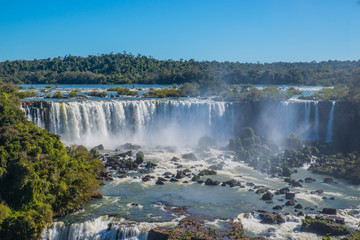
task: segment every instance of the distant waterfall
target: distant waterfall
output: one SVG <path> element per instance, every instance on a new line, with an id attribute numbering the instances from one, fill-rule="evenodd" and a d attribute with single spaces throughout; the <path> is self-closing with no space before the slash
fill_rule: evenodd
<path id="1" fill-rule="evenodd" d="M 332 103 L 332 105 L 329 115 L 329 119 L 327 127 L 327 131 L 326 142 L 328 143 L 332 141 L 332 132 L 334 116 L 335 102 L 334 100 Z"/>
<path id="2" fill-rule="evenodd" d="M 274 140 L 278 140 L 290 134 L 295 133 L 303 140 L 320 140 L 320 125 L 319 102 L 307 101 L 265 102 L 251 103 L 241 102 L 235 103 L 200 99 L 162 100 L 147 100 L 77 101 L 59 102 L 55 101 L 43 102 L 32 102 L 24 104 L 23 108 L 27 115 L 28 119 L 32 121 L 37 125 L 61 136 L 63 141 L 70 143 L 80 144 L 90 147 L 101 144 L 111 147 L 118 146 L 127 142 L 156 145 L 195 145 L 200 137 L 207 135 L 212 137 L 219 141 L 226 141 L 230 138 L 235 137 L 238 130 L 244 127 L 253 127 L 259 135 L 268 137 Z M 331 140 L 331 131 L 328 135 Z"/>

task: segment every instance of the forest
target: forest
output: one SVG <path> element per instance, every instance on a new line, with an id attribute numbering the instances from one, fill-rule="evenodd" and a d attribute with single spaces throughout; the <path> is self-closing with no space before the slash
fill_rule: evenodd
<path id="1" fill-rule="evenodd" d="M 51 133 L 36 126 L 25 118 L 25 114 L 20 109 L 20 98 L 16 95 L 17 90 L 14 86 L 5 84 L 0 86 L 0 235 L 3 240 L 26 239 L 39 239 L 47 223 L 52 222 L 52 218 L 65 215 L 78 209 L 89 200 L 101 197 L 98 188 L 101 183 L 98 179 L 103 169 L 103 164 L 83 146 L 73 146 L 65 147 L 60 140 L 60 136 Z"/>
<path id="2" fill-rule="evenodd" d="M 123 52 L 114 54 L 91 55 L 87 57 L 72 56 L 58 57 L 31 61 L 21 60 L 0 62 L 0 81 L 6 82 L 32 84 L 183 84 L 188 82 L 208 85 L 220 83 L 233 84 L 263 84 L 280 85 L 284 84 L 293 85 L 313 85 L 332 86 L 340 84 L 350 85 L 355 76 L 360 73 L 360 61 L 344 61 L 300 62 L 288 63 L 284 62 L 266 63 L 250 63 L 228 62 L 184 60 L 160 60 L 150 57 Z"/>

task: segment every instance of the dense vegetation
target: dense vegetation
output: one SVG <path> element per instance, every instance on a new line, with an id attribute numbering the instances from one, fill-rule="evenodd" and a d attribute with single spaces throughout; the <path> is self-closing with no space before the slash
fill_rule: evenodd
<path id="1" fill-rule="evenodd" d="M 360 61 L 332 61 L 301 63 L 287 63 L 281 62 L 260 64 L 232 62 L 202 61 L 189 60 L 185 61 L 160 60 L 140 55 L 136 56 L 124 53 L 105 54 L 98 56 L 79 57 L 73 56 L 60 57 L 29 61 L 21 60 L 0 62 L 0 79 L 6 82 L 40 84 L 56 83 L 61 84 L 128 84 L 141 83 L 164 84 L 182 84 L 188 82 L 196 82 L 202 85 L 214 85 L 218 87 L 224 84 L 266 84 L 279 85 L 284 84 L 323 85 L 327 86 L 339 84 L 350 85 L 360 68 Z"/>
<path id="2" fill-rule="evenodd" d="M 15 88 L 10 85 L 1 85 L 0 90 L 0 217 L 0 233 L 1 239 L 35 239 L 39 237 L 47 223 L 51 221 L 54 216 L 61 216 L 80 208 L 86 202 L 92 198 L 100 196 L 97 190 L 100 182 L 96 178 L 102 169 L 102 163 L 82 146 L 74 146 L 65 148 L 57 135 L 52 134 L 36 126 L 25 118 L 24 113 L 19 109 L 20 101 Z"/>

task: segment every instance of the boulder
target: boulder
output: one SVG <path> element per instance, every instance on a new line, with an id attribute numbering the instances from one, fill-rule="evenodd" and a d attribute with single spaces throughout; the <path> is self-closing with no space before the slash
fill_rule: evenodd
<path id="1" fill-rule="evenodd" d="M 316 179 L 309 177 L 307 178 L 305 178 L 305 183 L 311 183 L 316 182 Z"/>
<path id="2" fill-rule="evenodd" d="M 261 198 L 263 200 L 272 200 L 274 195 L 272 195 L 274 194 L 268 191 L 264 194 L 263 195 Z"/>
<path id="3" fill-rule="evenodd" d="M 285 205 L 288 206 L 294 206 L 295 205 L 295 201 L 294 200 L 290 200 L 286 202 Z"/>
<path id="4" fill-rule="evenodd" d="M 220 182 L 218 181 L 213 181 L 212 179 L 208 179 L 205 181 L 205 185 L 211 186 L 215 186 L 220 184 Z"/>
<path id="5" fill-rule="evenodd" d="M 314 218 L 307 216 L 302 221 L 301 231 L 307 232 L 311 232 L 324 235 L 329 234 L 331 235 L 329 236 L 335 236 L 348 234 L 350 233 L 348 229 L 342 224 L 341 223 L 337 223 L 336 220 L 327 218 L 316 217 Z"/>
<path id="6" fill-rule="evenodd" d="M 333 208 L 323 208 L 322 212 L 321 213 L 325 214 L 336 215 L 337 214 L 337 210 Z"/>
<path id="7" fill-rule="evenodd" d="M 295 198 L 295 193 L 288 192 L 285 194 L 285 198 L 291 200 Z"/>
<path id="8" fill-rule="evenodd" d="M 333 184 L 334 183 L 333 178 L 324 178 L 324 183 L 331 184 Z"/>
<path id="9" fill-rule="evenodd" d="M 259 216 L 261 220 L 261 223 L 270 224 L 280 224 L 285 222 L 285 221 L 281 214 L 273 212 L 269 212 L 261 210 L 258 210 Z"/>
<path id="10" fill-rule="evenodd" d="M 197 161 L 195 160 L 197 160 L 196 156 L 192 153 L 186 153 L 188 154 L 184 154 L 183 153 L 182 158 L 189 160 Z"/>

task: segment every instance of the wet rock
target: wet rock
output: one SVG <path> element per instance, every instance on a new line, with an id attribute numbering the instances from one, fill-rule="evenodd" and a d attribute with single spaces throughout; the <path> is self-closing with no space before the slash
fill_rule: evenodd
<path id="1" fill-rule="evenodd" d="M 305 183 L 311 183 L 316 182 L 316 179 L 309 177 L 307 178 L 305 178 Z"/>
<path id="2" fill-rule="evenodd" d="M 174 175 L 170 172 L 166 172 L 162 175 L 167 176 L 169 176 Z"/>
<path id="3" fill-rule="evenodd" d="M 212 165 L 208 168 L 211 170 L 222 170 L 225 164 L 224 163 L 220 163 L 216 165 Z"/>
<path id="4" fill-rule="evenodd" d="M 224 184 L 230 186 L 230 187 L 241 186 L 240 182 L 237 181 L 232 179 L 232 180 L 225 181 Z"/>
<path id="5" fill-rule="evenodd" d="M 279 190 L 280 195 L 281 194 L 285 194 L 291 191 L 290 190 L 287 186 L 286 188 L 283 188 Z"/>
<path id="6" fill-rule="evenodd" d="M 288 206 L 294 206 L 295 205 L 295 201 L 294 200 L 290 200 L 286 202 L 285 205 Z"/>
<path id="7" fill-rule="evenodd" d="M 297 204 L 297 206 L 296 204 L 294 208 L 298 209 L 302 209 L 304 207 L 300 204 Z"/>
<path id="8" fill-rule="evenodd" d="M 261 223 L 270 224 L 277 224 L 284 223 L 285 221 L 281 214 L 273 212 L 269 212 L 261 210 L 258 210 L 259 216 L 261 220 Z"/>
<path id="9" fill-rule="evenodd" d="M 246 186 L 255 186 L 255 184 L 251 182 L 246 182 Z"/>
<path id="10" fill-rule="evenodd" d="M 336 209 L 332 208 L 323 208 L 322 212 L 321 213 L 325 214 L 336 215 L 337 213 Z"/>
<path id="11" fill-rule="evenodd" d="M 198 181 L 197 182 L 197 183 L 202 184 L 205 182 L 201 180 L 200 180 Z"/>
<path id="12" fill-rule="evenodd" d="M 147 162 L 145 166 L 145 168 L 149 169 L 154 168 L 158 165 L 156 164 L 151 162 Z"/>
<path id="13" fill-rule="evenodd" d="M 158 177 L 158 180 L 163 181 L 163 182 L 167 181 L 167 180 L 161 177 Z"/>
<path id="14" fill-rule="evenodd" d="M 335 198 L 333 197 L 328 198 L 331 200 L 335 200 Z"/>
<path id="15" fill-rule="evenodd" d="M 93 147 L 98 151 L 103 151 L 104 149 L 104 147 L 101 143 L 100 145 Z"/>
<path id="16" fill-rule="evenodd" d="M 192 170 L 187 169 L 183 170 L 184 175 L 185 174 L 188 174 L 192 172 L 190 171 Z"/>
<path id="17" fill-rule="evenodd" d="M 192 153 L 186 153 L 188 154 L 184 154 L 183 153 L 182 158 L 195 161 L 197 160 L 196 156 Z"/>
<path id="18" fill-rule="evenodd" d="M 218 181 L 213 181 L 212 179 L 208 179 L 205 181 L 205 185 L 211 186 L 215 186 L 220 184 L 220 182 Z"/>
<path id="19" fill-rule="evenodd" d="M 151 178 L 151 176 L 149 175 L 147 175 L 143 177 L 142 180 L 142 181 L 146 182 L 150 180 Z"/>
<path id="20" fill-rule="evenodd" d="M 272 200 L 274 195 L 272 195 L 274 194 L 268 191 L 261 197 L 261 199 L 266 201 L 267 200 Z"/>
<path id="21" fill-rule="evenodd" d="M 202 169 L 198 175 L 200 176 L 211 175 L 215 175 L 218 173 L 216 171 L 208 169 L 203 169 L 203 171 Z"/>
<path id="22" fill-rule="evenodd" d="M 314 194 L 322 194 L 323 192 L 323 190 L 314 190 L 316 191 L 312 191 L 309 193 Z"/>
<path id="23" fill-rule="evenodd" d="M 120 146 L 120 149 L 129 150 L 137 150 L 141 148 L 142 147 L 138 145 L 134 145 L 130 143 L 125 143 L 124 145 Z"/>
<path id="24" fill-rule="evenodd" d="M 178 162 L 180 159 L 176 157 L 173 157 L 170 161 L 174 162 Z"/>
<path id="25" fill-rule="evenodd" d="M 285 194 L 285 198 L 288 199 L 290 199 L 291 200 L 295 198 L 295 193 L 288 192 Z"/>
<path id="26" fill-rule="evenodd" d="M 160 185 L 164 185 L 164 182 L 158 179 L 155 184 Z"/>
<path id="27" fill-rule="evenodd" d="M 198 175 L 194 175 L 192 179 L 190 180 L 192 181 L 196 181 L 200 180 L 200 177 Z"/>
<path id="28" fill-rule="evenodd" d="M 172 178 L 171 177 L 170 182 L 178 182 L 178 179 L 174 178 Z"/>
<path id="29" fill-rule="evenodd" d="M 304 214 L 301 210 L 297 215 L 298 216 L 304 216 Z"/>
<path id="30" fill-rule="evenodd" d="M 294 180 L 292 180 L 288 183 L 294 187 L 302 187 L 304 186 L 300 183 Z"/>
<path id="31" fill-rule="evenodd" d="M 135 163 L 138 164 L 142 164 L 144 161 L 144 156 L 143 152 L 139 151 L 136 155 L 136 158 Z"/>
<path id="32" fill-rule="evenodd" d="M 331 235 L 329 236 L 335 236 L 348 234 L 350 233 L 348 229 L 341 223 L 336 222 L 336 220 L 330 218 L 318 217 L 313 218 L 309 216 L 304 217 L 306 218 L 302 221 L 301 231 L 307 232 L 311 232 L 324 235 L 329 234 Z"/>
<path id="33" fill-rule="evenodd" d="M 324 178 L 324 183 L 331 184 L 333 184 L 334 183 L 333 178 Z"/>
<path id="34" fill-rule="evenodd" d="M 266 192 L 266 189 L 264 188 L 261 188 L 257 189 L 255 193 L 258 194 L 262 194 Z"/>
<path id="35" fill-rule="evenodd" d="M 185 175 L 183 171 L 177 171 L 176 178 L 177 179 L 185 178 L 184 177 Z"/>
<path id="36" fill-rule="evenodd" d="M 309 210 L 312 211 L 316 209 L 309 207 L 305 207 L 305 210 Z"/>
<path id="37" fill-rule="evenodd" d="M 276 210 L 282 210 L 282 206 L 278 205 L 275 206 L 271 209 Z"/>
<path id="38" fill-rule="evenodd" d="M 243 225 L 239 222 L 231 222 L 225 225 L 225 229 L 219 230 L 213 229 L 205 226 L 203 220 L 188 217 L 183 219 L 179 222 L 178 226 L 174 228 L 166 228 L 158 227 L 151 230 L 149 232 L 147 240 L 168 240 L 181 239 L 204 240 L 211 240 L 224 239 L 224 235 L 229 240 L 241 239 L 254 240 L 266 240 L 263 238 L 251 238 L 244 235 L 243 230 Z"/>

